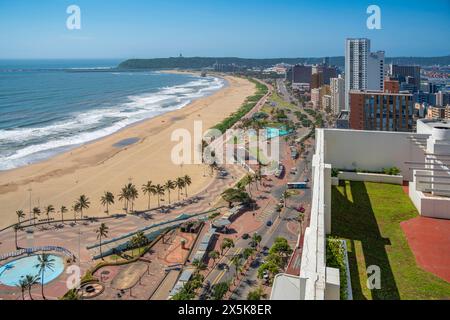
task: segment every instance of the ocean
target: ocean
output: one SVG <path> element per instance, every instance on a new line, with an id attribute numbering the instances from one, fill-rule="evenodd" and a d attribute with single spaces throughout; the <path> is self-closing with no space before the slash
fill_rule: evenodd
<path id="1" fill-rule="evenodd" d="M 121 61 L 107 60 L 91 60 L 71 61 L 67 60 L 5 61 L 0 60 L 0 170 L 8 170 L 40 161 L 88 142 L 104 137 L 130 125 L 185 106 L 195 99 L 209 95 L 223 87 L 226 83 L 223 79 L 212 77 L 201 77 L 184 74 L 168 74 L 155 71 L 119 71 L 114 68 Z"/>

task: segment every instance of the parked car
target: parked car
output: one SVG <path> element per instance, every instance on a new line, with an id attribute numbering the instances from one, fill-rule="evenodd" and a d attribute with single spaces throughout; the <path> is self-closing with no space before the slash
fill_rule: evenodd
<path id="1" fill-rule="evenodd" d="M 242 236 L 242 239 L 246 240 L 250 238 L 248 237 L 250 237 L 248 233 L 244 233 Z"/>
<path id="2" fill-rule="evenodd" d="M 305 213 L 306 210 L 305 209 L 302 205 L 301 207 L 297 208 L 296 210 L 301 213 Z"/>
<path id="3" fill-rule="evenodd" d="M 283 164 L 279 164 L 279 165 L 275 173 L 275 177 L 280 178 L 283 176 L 285 168 Z"/>

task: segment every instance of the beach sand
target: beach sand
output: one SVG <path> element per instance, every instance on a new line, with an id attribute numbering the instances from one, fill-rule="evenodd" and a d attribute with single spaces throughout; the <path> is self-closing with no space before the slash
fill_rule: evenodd
<path id="1" fill-rule="evenodd" d="M 23 210 L 29 219 L 30 197 L 29 189 L 31 188 L 31 207 L 40 206 L 42 211 L 44 207 L 50 204 L 58 210 L 63 205 L 70 209 L 77 198 L 84 193 L 90 200 L 91 206 L 84 214 L 90 216 L 105 216 L 104 209 L 100 203 L 100 198 L 106 190 L 116 195 L 116 203 L 110 207 L 110 214 L 123 212 L 123 203 L 119 202 L 117 195 L 122 187 L 131 181 L 139 188 L 140 195 L 135 204 L 135 210 L 143 210 L 147 208 L 147 197 L 142 194 L 141 186 L 149 180 L 156 184 L 162 184 L 169 179 L 175 179 L 186 174 L 192 177 L 192 183 L 187 192 L 192 195 L 205 189 L 212 179 L 208 175 L 204 178 L 205 166 L 196 164 L 179 166 L 172 163 L 171 158 L 172 149 L 178 142 L 171 142 L 171 134 L 175 129 L 183 128 L 193 132 L 194 121 L 203 120 L 203 130 L 207 130 L 238 109 L 248 96 L 255 92 L 255 85 L 243 78 L 225 77 L 229 85 L 210 96 L 196 100 L 182 109 L 165 114 L 129 127 L 102 139 L 82 146 L 42 162 L 9 171 L 0 172 L 0 228 L 17 222 L 16 210 Z M 117 146 L 122 140 L 138 138 L 139 142 L 123 147 Z M 171 200 L 177 200 L 177 190 L 171 192 Z M 69 211 L 66 218 L 73 218 L 73 214 Z M 156 206 L 156 198 L 152 197 L 152 205 Z M 40 218 L 46 218 L 43 212 Z M 60 218 L 59 214 L 51 216 Z"/>

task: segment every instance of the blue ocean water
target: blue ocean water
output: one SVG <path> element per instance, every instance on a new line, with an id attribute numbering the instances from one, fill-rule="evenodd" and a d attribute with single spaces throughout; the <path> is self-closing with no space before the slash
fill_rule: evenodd
<path id="1" fill-rule="evenodd" d="M 0 61 L 0 170 L 12 169 L 42 160 L 79 145 L 111 134 L 129 125 L 185 106 L 195 99 L 208 95 L 224 86 L 224 80 L 213 77 L 203 78 L 191 75 L 167 74 L 155 71 L 119 71 L 114 68 L 120 61 L 104 60 L 92 60 L 70 61 L 63 60 L 21 61 Z"/>

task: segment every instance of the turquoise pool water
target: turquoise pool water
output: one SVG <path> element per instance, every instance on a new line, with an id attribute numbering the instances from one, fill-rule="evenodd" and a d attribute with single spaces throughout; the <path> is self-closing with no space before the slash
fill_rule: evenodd
<path id="1" fill-rule="evenodd" d="M 33 255 L 26 257 L 17 259 L 10 262 L 0 267 L 0 284 L 8 286 L 16 286 L 22 278 L 23 278 L 27 275 L 32 275 L 34 276 L 39 274 L 39 268 L 34 267 L 38 264 L 38 255 Z M 45 284 L 57 278 L 64 270 L 64 262 L 62 258 L 58 256 L 54 255 L 50 255 L 49 259 L 54 259 L 53 264 L 53 270 L 46 269 L 44 276 L 44 284 Z"/>
<path id="2" fill-rule="evenodd" d="M 280 129 L 267 127 L 266 130 L 266 137 L 267 139 L 271 139 L 279 136 L 280 137 L 285 136 L 291 133 L 291 131 L 288 131 L 284 129 Z"/>

